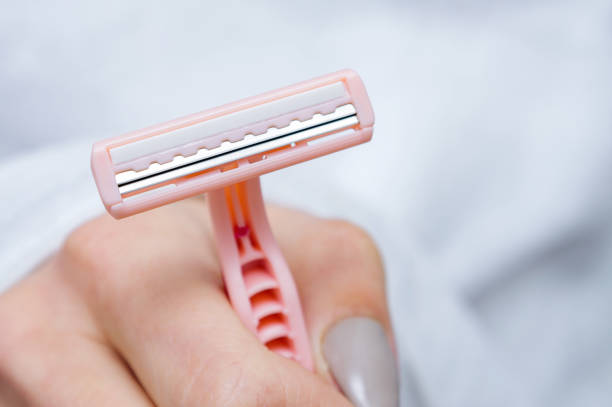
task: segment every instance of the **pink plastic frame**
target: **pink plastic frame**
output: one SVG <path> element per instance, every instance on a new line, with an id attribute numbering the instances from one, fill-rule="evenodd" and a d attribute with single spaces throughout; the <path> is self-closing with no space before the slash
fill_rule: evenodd
<path id="1" fill-rule="evenodd" d="M 311 80 L 171 121 L 96 143 L 93 147 L 91 161 L 94 178 L 104 205 L 111 215 L 120 218 L 144 211 L 195 195 L 232 185 L 269 172 L 368 141 L 371 137 L 374 115 L 364 85 L 357 74 L 349 69 Z M 176 187 L 170 189 L 162 189 L 128 199 L 122 197 L 115 181 L 115 173 L 131 169 L 142 169 L 152 162 L 163 163 L 172 160 L 172 155 L 165 152 L 129 162 L 116 165 L 112 161 L 108 152 L 111 148 L 195 124 L 220 116 L 333 83 L 343 81 L 347 91 L 347 97 L 321 105 L 318 105 L 259 122 L 233 131 L 231 135 L 223 135 L 206 144 L 210 146 L 218 145 L 224 138 L 231 140 L 233 135 L 238 134 L 243 135 L 255 129 L 267 128 L 273 126 L 282 127 L 294 119 L 306 119 L 317 113 L 329 113 L 342 104 L 351 103 L 355 106 L 360 124 L 352 135 L 321 142 L 311 146 L 306 144 L 275 154 L 268 154 L 267 159 L 251 163 L 247 160 L 240 161 L 237 168 L 224 171 L 220 168 L 204 173 L 197 177 L 193 177 L 175 182 Z M 179 149 L 172 153 L 178 154 L 183 151 Z"/>
<path id="2" fill-rule="evenodd" d="M 93 174 L 102 200 L 108 212 L 116 218 L 121 218 L 199 194 L 208 192 L 218 251 L 221 261 L 225 285 L 231 302 L 243 322 L 269 349 L 297 361 L 309 370 L 313 369 L 311 351 L 297 291 L 288 267 L 278 248 L 268 225 L 258 178 L 263 174 L 368 141 L 372 136 L 374 116 L 363 82 L 354 71 L 344 70 L 308 81 L 150 127 L 97 143 L 93 146 L 91 161 Z M 315 144 L 300 142 L 296 146 L 240 160 L 230 165 L 213 169 L 169 183 L 170 188 L 162 186 L 131 196 L 122 196 L 115 181 L 115 174 L 128 170 L 142 170 L 153 162 L 164 163 L 169 161 L 177 154 L 188 155 L 196 152 L 198 147 L 212 148 L 225 140 L 236 141 L 250 132 L 261 132 L 272 126 L 283 127 L 295 119 L 305 120 L 317 113 L 326 114 L 347 103 L 354 104 L 359 122 L 352 130 L 337 137 L 323 137 Z M 198 144 L 192 144 L 118 164 L 112 162 L 109 151 L 115 147 L 189 126 L 224 115 L 336 82 L 343 82 L 346 92 L 343 97 L 271 118 L 204 139 Z"/>

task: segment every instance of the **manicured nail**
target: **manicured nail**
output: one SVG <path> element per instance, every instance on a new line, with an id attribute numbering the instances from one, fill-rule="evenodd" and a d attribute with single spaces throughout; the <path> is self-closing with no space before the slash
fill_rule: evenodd
<path id="1" fill-rule="evenodd" d="M 337 322 L 326 334 L 323 344 L 323 353 L 334 378 L 347 398 L 357 407 L 397 407 L 399 403 L 399 394 L 398 375 L 396 361 L 383 327 L 374 319 L 362 317 L 352 317 Z"/>

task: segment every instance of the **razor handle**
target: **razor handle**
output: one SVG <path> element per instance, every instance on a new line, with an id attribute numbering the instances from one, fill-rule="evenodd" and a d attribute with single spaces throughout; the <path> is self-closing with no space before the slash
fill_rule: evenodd
<path id="1" fill-rule="evenodd" d="M 208 193 L 210 211 L 227 294 L 233 307 L 246 327 L 270 350 L 296 361 L 309 370 L 314 370 L 310 345 L 297 290 L 288 266 L 285 261 L 270 229 L 262 197 L 259 178 L 254 178 Z"/>

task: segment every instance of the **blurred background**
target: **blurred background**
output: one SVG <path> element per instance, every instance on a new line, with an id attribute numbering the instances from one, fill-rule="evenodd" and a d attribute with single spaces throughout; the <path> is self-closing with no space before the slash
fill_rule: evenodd
<path id="1" fill-rule="evenodd" d="M 379 243 L 387 267 L 389 292 L 402 366 L 404 405 L 443 406 L 601 406 L 612 402 L 612 70 L 612 3 L 605 1 L 343 1 L 280 2 L 194 1 L 3 2 L 0 17 L 0 222 L 0 290 L 12 283 L 57 247 L 71 228 L 103 210 L 89 171 L 89 150 L 92 142 L 343 68 L 354 68 L 366 83 L 376 114 L 375 138 L 368 144 L 265 176 L 262 185 L 269 200 L 352 221 L 366 228 Z"/>

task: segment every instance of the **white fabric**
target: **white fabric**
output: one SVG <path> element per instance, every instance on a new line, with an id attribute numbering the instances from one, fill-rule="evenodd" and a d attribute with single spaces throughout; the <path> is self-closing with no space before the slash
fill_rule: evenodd
<path id="1" fill-rule="evenodd" d="M 330 216 L 342 216 L 366 227 L 379 243 L 387 265 L 392 308 L 402 360 L 405 406 L 415 399 L 428 406 L 602 406 L 612 400 L 612 315 L 612 122 L 610 112 L 612 105 L 612 7 L 605 2 L 468 2 L 431 5 L 384 2 L 310 2 L 300 8 L 287 1 L 253 4 L 174 2 L 169 6 L 117 1 L 92 6 L 80 1 L 63 6 L 15 4 L 0 16 L 0 85 L 2 89 L 0 164 L 0 289 L 7 287 L 57 247 L 71 228 L 102 210 L 88 168 L 90 140 L 130 130 L 344 67 L 356 68 L 370 91 L 377 118 L 374 140 L 369 144 L 266 176 L 263 181 L 267 198 Z"/>

